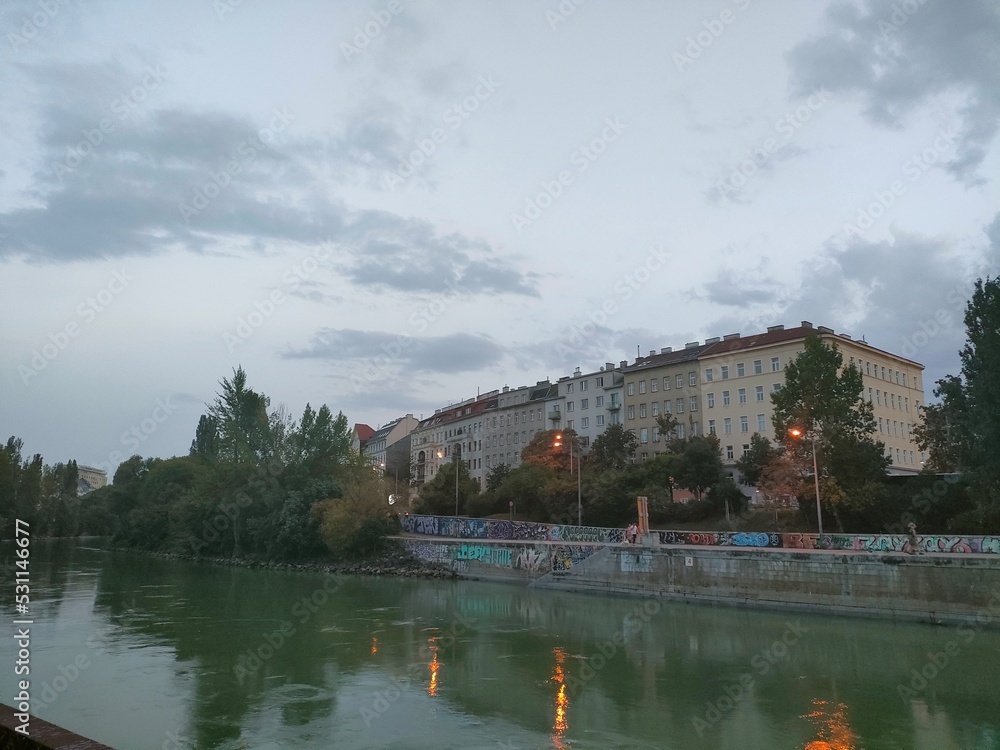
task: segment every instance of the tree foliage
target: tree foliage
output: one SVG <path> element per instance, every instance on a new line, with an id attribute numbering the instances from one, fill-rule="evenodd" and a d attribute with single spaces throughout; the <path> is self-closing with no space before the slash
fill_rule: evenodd
<path id="1" fill-rule="evenodd" d="M 638 444 L 638 440 L 635 434 L 620 424 L 610 426 L 598 437 L 593 442 L 588 458 L 597 468 L 605 470 L 621 470 L 632 464 Z"/>
<path id="2" fill-rule="evenodd" d="M 755 432 L 751 437 L 749 450 L 736 461 L 736 467 L 739 471 L 742 483 L 749 485 L 757 485 L 764 469 L 768 464 L 779 452 L 768 439 Z"/>

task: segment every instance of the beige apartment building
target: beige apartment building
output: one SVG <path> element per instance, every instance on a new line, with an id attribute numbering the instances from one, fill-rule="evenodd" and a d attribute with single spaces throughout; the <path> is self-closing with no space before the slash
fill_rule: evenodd
<path id="1" fill-rule="evenodd" d="M 730 467 L 749 449 L 751 437 L 755 432 L 774 442 L 771 394 L 783 387 L 785 366 L 803 351 L 806 335 L 817 334 L 828 344 L 837 344 L 846 365 L 857 364 L 863 376 L 864 397 L 872 404 L 877 426 L 876 438 L 884 442 L 891 461 L 889 473 L 917 473 L 924 459 L 915 443 L 912 430 L 919 418 L 919 408 L 924 402 L 923 365 L 822 326 L 815 327 L 807 320 L 796 327 L 772 326 L 766 332 L 749 336 L 734 334 L 706 340 L 704 344 L 691 343 L 679 352 L 664 351 L 639 360 L 626 370 L 626 424 L 640 438 L 639 457 L 664 450 L 662 440 L 653 431 L 652 394 L 650 390 L 654 374 L 658 380 L 661 412 L 670 403 L 686 434 L 714 434 L 719 438 L 724 462 Z M 671 397 L 664 402 L 663 383 L 674 385 Z M 683 416 L 676 412 L 679 403 L 687 408 Z M 642 442 L 644 429 L 648 431 L 649 443 Z M 687 399 L 676 401 L 682 389 Z M 697 409 L 690 407 L 697 396 Z"/>

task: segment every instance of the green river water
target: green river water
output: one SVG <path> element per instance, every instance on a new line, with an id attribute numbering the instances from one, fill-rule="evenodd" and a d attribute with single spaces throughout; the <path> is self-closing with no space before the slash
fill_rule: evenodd
<path id="1" fill-rule="evenodd" d="M 31 559 L 31 691 L 37 716 L 121 749 L 237 748 L 556 749 L 656 748 L 797 749 L 1000 750 L 1000 632 L 973 628 L 939 627 L 590 596 L 474 582 L 327 576 L 196 564 L 102 551 L 77 543 L 34 544 Z M 0 643 L 5 703 L 14 703 L 16 646 L 11 636 Z M 0 610 L 13 634 L 13 582 Z"/>

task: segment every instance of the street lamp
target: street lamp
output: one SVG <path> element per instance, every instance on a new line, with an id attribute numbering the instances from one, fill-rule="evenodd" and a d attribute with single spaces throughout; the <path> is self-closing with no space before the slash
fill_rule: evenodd
<path id="1" fill-rule="evenodd" d="M 459 471 L 458 458 L 456 453 L 454 462 L 456 470 L 455 499 L 455 511 L 454 515 L 458 517 L 459 501 Z M 438 450 L 437 455 L 440 460 L 444 455 L 442 451 Z"/>
<path id="2" fill-rule="evenodd" d="M 581 490 L 582 478 L 582 451 L 578 458 L 578 471 L 578 495 L 577 499 L 578 519 L 578 526 L 582 526 L 582 494 Z M 570 469 L 571 475 L 573 470 L 573 440 L 569 442 L 570 454 Z M 557 432 L 553 447 L 561 447 L 562 443 L 562 434 Z"/>
<path id="3" fill-rule="evenodd" d="M 815 421 L 811 433 L 811 443 L 814 474 L 815 490 L 818 524 L 818 531 L 820 538 L 823 534 L 822 515 L 816 453 L 815 436 Z M 797 427 L 794 427 L 789 430 L 789 435 L 796 439 L 802 438 L 804 431 Z"/>

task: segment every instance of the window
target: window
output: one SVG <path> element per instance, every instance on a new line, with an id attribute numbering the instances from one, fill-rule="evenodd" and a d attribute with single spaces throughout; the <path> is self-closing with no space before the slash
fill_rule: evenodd
<path id="1" fill-rule="evenodd" d="M 663 379 L 663 390 L 665 391 L 670 390 L 671 386 L 671 384 L 669 376 L 664 376 Z"/>
<path id="2" fill-rule="evenodd" d="M 569 394 L 573 393 L 574 389 L 574 384 L 572 383 L 568 383 L 566 393 Z"/>
<path id="3" fill-rule="evenodd" d="M 745 367 L 744 363 L 738 363 L 737 366 L 737 376 L 741 377 L 745 376 Z"/>
<path id="4" fill-rule="evenodd" d="M 881 370 L 881 377 L 884 381 L 886 378 L 886 367 L 882 365 Z"/>
<path id="5" fill-rule="evenodd" d="M 707 408 L 714 408 L 715 402 L 715 393 L 709 393 L 706 395 L 707 403 Z"/>
<path id="6" fill-rule="evenodd" d="M 663 405 L 663 414 L 668 415 L 672 413 L 671 402 L 668 400 L 664 400 Z"/>
<path id="7" fill-rule="evenodd" d="M 638 383 L 639 387 L 638 391 L 640 395 L 646 393 L 646 380 L 642 380 Z"/>
<path id="8" fill-rule="evenodd" d="M 729 406 L 731 401 L 730 396 L 730 391 L 725 390 L 722 392 L 723 400 L 723 406 Z"/>
<path id="9" fill-rule="evenodd" d="M 580 391 L 582 392 L 587 391 L 588 387 L 588 381 L 583 379 L 580 383 Z"/>
<path id="10" fill-rule="evenodd" d="M 679 424 L 676 429 L 677 437 L 682 440 L 685 436 L 685 429 L 683 424 Z"/>
<path id="11" fill-rule="evenodd" d="M 726 458 L 730 460 L 734 458 L 733 446 L 731 445 L 727 445 L 726 448 Z"/>
<path id="12" fill-rule="evenodd" d="M 772 393 L 776 393 L 780 391 L 782 386 L 780 383 L 773 383 L 772 386 L 771 391 Z"/>
<path id="13" fill-rule="evenodd" d="M 766 428 L 766 422 L 764 414 L 757 414 L 757 432 L 764 434 Z"/>
<path id="14" fill-rule="evenodd" d="M 749 431 L 748 418 L 747 416 L 740 416 L 740 423 L 741 433 L 746 433 Z"/>
<path id="15" fill-rule="evenodd" d="M 567 424 L 567 428 L 569 429 L 573 429 L 574 427 L 574 420 L 568 420 Z"/>
<path id="16" fill-rule="evenodd" d="M 697 372 L 690 372 L 688 381 L 689 385 L 693 387 L 697 385 Z"/>
<path id="17" fill-rule="evenodd" d="M 589 399 L 584 398 L 586 399 L 581 399 L 581 410 L 585 410 L 589 408 Z"/>
<path id="18" fill-rule="evenodd" d="M 684 386 L 684 382 L 683 375 L 677 374 L 675 380 L 675 388 L 681 388 Z"/>
<path id="19" fill-rule="evenodd" d="M 909 401 L 908 397 L 904 399 L 905 405 L 905 409 L 908 413 L 910 410 L 909 405 Z"/>
<path id="20" fill-rule="evenodd" d="M 879 430 L 880 434 L 884 433 L 883 422 L 883 418 L 879 417 Z"/>
<path id="21" fill-rule="evenodd" d="M 716 435 L 716 422 L 714 419 L 708 421 L 708 427 L 710 435 Z"/>
<path id="22" fill-rule="evenodd" d="M 640 428 L 640 443 L 644 444 L 648 443 L 648 428 Z"/>
<path id="23" fill-rule="evenodd" d="M 654 426 L 652 429 L 652 442 L 656 443 L 660 441 L 660 431 L 658 427 Z"/>
<path id="24" fill-rule="evenodd" d="M 871 363 L 867 361 L 866 362 L 866 371 L 868 376 L 871 376 Z"/>
<path id="25" fill-rule="evenodd" d="M 762 374 L 762 360 L 756 360 L 753 362 L 754 372 L 756 374 Z"/>
<path id="26" fill-rule="evenodd" d="M 684 412 L 684 399 L 679 397 L 676 401 L 676 413 L 680 414 Z"/>
<path id="27" fill-rule="evenodd" d="M 724 434 L 729 435 L 732 433 L 732 419 L 728 417 L 724 419 Z"/>
<path id="28" fill-rule="evenodd" d="M 605 419 L 604 415 L 597 415 L 596 420 L 596 426 L 600 427 L 605 425 Z"/>
<path id="29" fill-rule="evenodd" d="M 892 395 L 891 393 L 892 408 L 895 409 L 896 407 L 896 397 L 894 393 Z"/>
<path id="30" fill-rule="evenodd" d="M 712 382 L 714 377 L 713 370 L 712 368 L 707 368 L 705 372 L 705 382 Z"/>
<path id="31" fill-rule="evenodd" d="M 643 402 L 639 407 L 639 419 L 643 419 L 647 417 L 647 405 Z"/>
<path id="32" fill-rule="evenodd" d="M 631 420 L 635 420 L 635 411 L 634 406 L 630 405 L 627 408 L 627 419 Z"/>
<path id="33" fill-rule="evenodd" d="M 655 418 L 659 415 L 659 402 L 654 400 L 651 404 L 651 416 Z"/>
<path id="34" fill-rule="evenodd" d="M 691 423 L 691 436 L 695 436 L 699 434 L 699 422 L 696 421 Z"/>
<path id="35" fill-rule="evenodd" d="M 595 407 L 602 407 L 603 405 L 604 397 L 602 396 L 596 396 L 595 399 Z"/>
<path id="36" fill-rule="evenodd" d="M 658 391 L 659 381 L 657 378 L 652 378 L 650 381 L 650 392 L 654 393 Z"/>
<path id="37" fill-rule="evenodd" d="M 581 428 L 586 430 L 589 426 L 589 418 L 585 418 L 587 417 L 581 419 Z"/>
<path id="38" fill-rule="evenodd" d="M 689 411 L 694 412 L 698 410 L 698 396 L 691 396 L 689 402 Z"/>
<path id="39" fill-rule="evenodd" d="M 721 366 L 721 375 L 722 379 L 728 379 L 729 377 L 729 367 L 727 366 Z"/>
<path id="40" fill-rule="evenodd" d="M 575 403 L 574 401 L 568 401 L 566 405 L 566 411 L 569 412 L 573 412 Z"/>
<path id="41" fill-rule="evenodd" d="M 628 383 L 626 387 L 627 391 L 627 395 L 630 396 L 634 395 L 634 383 Z"/>
<path id="42" fill-rule="evenodd" d="M 771 357 L 771 368 L 772 372 L 780 371 L 780 361 L 779 357 Z"/>
<path id="43" fill-rule="evenodd" d="M 881 392 L 880 390 L 876 390 L 876 395 L 877 405 L 881 405 L 882 401 Z"/>
<path id="44" fill-rule="evenodd" d="M 603 387 L 604 385 L 604 380 L 603 376 L 602 376 L 595 378 L 596 382 L 596 386 L 599 387 Z"/>
<path id="45" fill-rule="evenodd" d="M 747 394 L 745 388 L 739 388 L 738 391 L 738 398 L 740 404 L 745 404 L 747 401 Z"/>
<path id="46" fill-rule="evenodd" d="M 763 386 L 755 386 L 755 397 L 757 402 L 764 402 L 764 390 Z"/>

